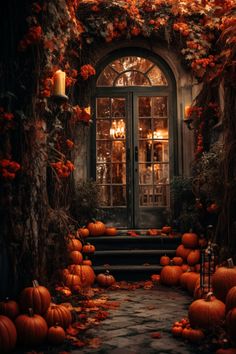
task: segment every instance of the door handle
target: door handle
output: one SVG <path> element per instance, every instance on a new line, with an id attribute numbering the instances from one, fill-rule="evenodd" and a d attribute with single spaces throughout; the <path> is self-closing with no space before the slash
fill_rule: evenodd
<path id="1" fill-rule="evenodd" d="M 138 148 L 139 147 L 135 146 L 135 154 L 134 152 L 135 158 L 135 162 L 138 162 Z"/>

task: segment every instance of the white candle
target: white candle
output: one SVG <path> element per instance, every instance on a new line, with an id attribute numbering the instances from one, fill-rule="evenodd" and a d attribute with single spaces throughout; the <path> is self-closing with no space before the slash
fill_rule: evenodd
<path id="1" fill-rule="evenodd" d="M 54 75 L 53 80 L 53 94 L 56 95 L 65 95 L 65 79 L 66 77 L 65 72 L 61 71 L 62 70 L 57 70 Z"/>

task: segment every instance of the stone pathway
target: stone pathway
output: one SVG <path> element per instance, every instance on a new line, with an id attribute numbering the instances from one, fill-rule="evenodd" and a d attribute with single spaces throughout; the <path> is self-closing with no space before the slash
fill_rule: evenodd
<path id="1" fill-rule="evenodd" d="M 180 339 L 175 339 L 170 332 L 172 323 L 179 320 L 187 315 L 188 306 L 192 300 L 183 290 L 161 287 L 150 290 L 138 289 L 131 291 L 124 290 L 108 291 L 105 293 L 109 298 L 110 301 L 116 301 L 120 302 L 120 307 L 109 311 L 109 317 L 103 321 L 97 326 L 86 331 L 86 337 L 97 338 L 101 339 L 102 345 L 97 349 L 92 349 L 88 347 L 83 347 L 78 350 L 74 350 L 70 353 L 77 354 L 90 354 L 94 353 L 101 354 L 162 354 L 166 353 L 173 354 L 212 354 L 212 353 L 190 344 Z M 152 338 L 152 333 L 159 333 L 161 338 Z"/>

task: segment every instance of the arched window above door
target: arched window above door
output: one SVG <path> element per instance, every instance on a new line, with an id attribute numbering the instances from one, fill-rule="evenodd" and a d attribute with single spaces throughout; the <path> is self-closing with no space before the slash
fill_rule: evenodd
<path id="1" fill-rule="evenodd" d="M 148 87 L 153 86 L 168 86 L 167 80 L 164 74 L 160 68 L 156 64 L 150 60 L 142 57 L 132 56 L 126 56 L 115 60 L 107 65 L 101 73 L 98 78 L 97 83 L 97 87 L 107 87 L 142 86 Z"/>

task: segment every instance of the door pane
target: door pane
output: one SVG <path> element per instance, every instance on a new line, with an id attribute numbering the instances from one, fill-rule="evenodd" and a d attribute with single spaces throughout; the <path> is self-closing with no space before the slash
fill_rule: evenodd
<path id="1" fill-rule="evenodd" d="M 125 142 L 123 141 L 112 141 L 112 162 L 125 162 L 126 160 L 126 153 Z"/>
<path id="2" fill-rule="evenodd" d="M 139 102 L 138 107 L 139 117 L 151 117 L 151 97 L 139 97 Z"/>
<path id="3" fill-rule="evenodd" d="M 165 96 L 163 97 L 153 97 L 153 114 L 154 116 L 163 117 L 167 117 L 167 97 Z"/>
<path id="4" fill-rule="evenodd" d="M 111 205 L 111 193 L 110 186 L 99 186 L 101 193 L 101 206 L 107 206 Z"/>
<path id="5" fill-rule="evenodd" d="M 97 98 L 96 113 L 97 119 L 101 118 L 105 118 L 110 116 L 110 98 Z"/>
<path id="6" fill-rule="evenodd" d="M 98 120 L 97 123 L 97 132 L 96 130 L 97 139 L 106 139 L 108 140 L 110 136 L 111 121 L 109 120 L 105 120 L 106 119 L 102 120 Z"/>
<path id="7" fill-rule="evenodd" d="M 126 164 L 119 163 L 113 163 L 112 166 L 112 183 L 126 184 Z"/>
<path id="8" fill-rule="evenodd" d="M 126 187 L 125 185 L 121 186 L 123 185 L 119 186 L 113 186 L 112 189 L 112 205 L 115 206 L 125 206 L 126 204 Z"/>
<path id="9" fill-rule="evenodd" d="M 111 101 L 112 113 L 112 117 L 118 117 L 116 118 L 125 117 L 126 113 L 125 104 L 125 99 L 123 98 L 112 98 Z"/>
<path id="10" fill-rule="evenodd" d="M 139 132 L 139 138 L 142 139 L 151 138 L 152 136 L 152 119 L 147 118 L 143 119 L 140 118 L 139 120 L 139 124 L 138 128 Z"/>
<path id="11" fill-rule="evenodd" d="M 169 164 L 154 164 L 154 184 L 168 184 L 169 182 Z"/>
<path id="12" fill-rule="evenodd" d="M 97 172 L 96 170 L 97 178 L 97 182 L 100 184 L 107 184 L 111 182 L 111 165 L 109 164 L 97 164 Z"/>
<path id="13" fill-rule="evenodd" d="M 110 141 L 97 141 L 97 162 L 104 162 L 102 163 L 109 162 L 111 159 L 111 147 L 112 145 Z"/>
<path id="14" fill-rule="evenodd" d="M 139 162 L 145 162 L 150 163 L 152 160 L 152 141 L 149 141 L 151 142 L 141 140 L 140 142 L 139 140 Z"/>

